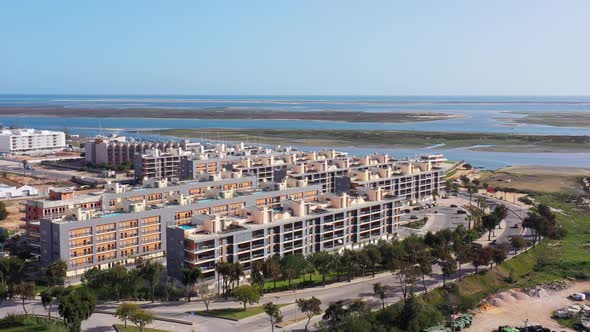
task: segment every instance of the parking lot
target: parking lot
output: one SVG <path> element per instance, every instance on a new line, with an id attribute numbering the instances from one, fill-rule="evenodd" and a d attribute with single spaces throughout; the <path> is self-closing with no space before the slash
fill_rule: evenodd
<path id="1" fill-rule="evenodd" d="M 458 213 L 459 210 L 465 210 L 459 207 L 460 205 L 450 199 L 439 199 L 435 206 L 427 207 L 423 206 L 420 208 L 416 206 L 412 207 L 408 207 L 409 212 L 406 210 L 401 218 L 401 220 L 404 224 L 409 223 L 427 218 L 427 222 L 420 228 L 414 228 L 406 227 L 402 224 L 400 227 L 399 236 L 402 238 L 409 236 L 411 234 L 419 234 L 423 235 L 429 231 L 436 232 L 445 228 L 454 229 L 461 225 L 467 227 L 468 223 L 467 218 L 467 214 Z"/>

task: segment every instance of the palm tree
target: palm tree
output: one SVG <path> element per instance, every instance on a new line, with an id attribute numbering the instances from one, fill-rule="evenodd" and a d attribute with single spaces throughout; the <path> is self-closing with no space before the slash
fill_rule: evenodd
<path id="1" fill-rule="evenodd" d="M 375 273 L 376 265 L 381 262 L 382 258 L 381 253 L 379 249 L 376 245 L 372 244 L 366 246 L 363 250 L 365 251 L 369 261 L 371 268 L 372 277 L 375 277 Z"/>
<path id="2" fill-rule="evenodd" d="M 325 251 L 313 253 L 308 258 L 314 267 L 316 271 L 322 275 L 322 286 L 325 286 L 326 282 L 326 276 L 331 272 L 333 265 L 333 256 L 329 253 Z"/>
<path id="3" fill-rule="evenodd" d="M 477 187 L 474 186 L 474 185 L 470 185 L 467 187 L 467 191 L 469 194 L 469 204 L 471 207 L 472 203 L 472 195 L 476 193 L 477 193 Z"/>
<path id="4" fill-rule="evenodd" d="M 218 280 L 220 276 L 222 279 L 224 296 L 227 301 L 228 297 L 228 291 L 232 264 L 227 262 L 222 262 L 217 264 L 216 269 L 218 276 Z"/>
<path id="5" fill-rule="evenodd" d="M 187 289 L 187 302 L 191 302 L 191 295 L 192 289 L 197 282 L 201 278 L 202 274 L 201 270 L 197 267 L 192 267 L 194 268 L 184 268 L 181 270 L 182 276 L 181 282 Z"/>

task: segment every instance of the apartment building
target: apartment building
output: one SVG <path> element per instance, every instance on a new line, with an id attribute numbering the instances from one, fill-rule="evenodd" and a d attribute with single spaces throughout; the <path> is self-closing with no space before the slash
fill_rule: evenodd
<path id="1" fill-rule="evenodd" d="M 386 154 L 380 155 L 373 155 L 361 157 L 349 157 L 345 155 L 340 155 L 335 151 L 328 151 L 324 154 L 309 154 L 305 155 L 303 160 L 288 168 L 287 177 L 293 180 L 309 184 L 317 184 L 322 185 L 324 192 L 333 192 L 337 191 L 336 184 L 336 179 L 344 177 L 350 172 L 366 170 L 370 168 L 376 169 L 393 167 L 396 163 L 395 159 L 390 157 Z"/>
<path id="2" fill-rule="evenodd" d="M 0 131 L 0 153 L 11 154 L 31 154 L 55 151 L 63 150 L 66 146 L 65 132 L 31 129 L 4 129 Z"/>
<path id="3" fill-rule="evenodd" d="M 276 150 L 256 151 L 258 153 L 252 154 L 250 150 L 246 153 L 233 154 L 223 157 L 210 158 L 207 156 L 201 156 L 186 160 L 181 160 L 180 167 L 180 178 L 184 180 L 201 178 L 205 174 L 213 175 L 228 171 L 235 172 L 242 176 L 256 176 L 260 182 L 265 182 L 269 181 L 278 182 L 282 181 L 286 176 L 286 171 L 289 165 L 294 164 L 301 153 L 290 148 L 285 148 Z"/>
<path id="4" fill-rule="evenodd" d="M 402 161 L 385 168 L 350 169 L 344 176 L 337 177 L 334 184 L 336 192 L 345 192 L 352 189 L 363 187 L 374 189 L 381 188 L 392 195 L 405 199 L 412 203 L 418 201 L 442 190 L 444 186 L 443 169 L 439 164 L 434 165 L 430 162 L 422 161 L 413 162 L 407 161 Z"/>
<path id="5" fill-rule="evenodd" d="M 181 148 L 187 150 L 201 152 L 203 148 L 199 143 L 195 143 L 185 140 L 180 142 L 172 141 L 153 141 L 129 140 L 124 136 L 119 136 L 114 134 L 107 137 L 99 137 L 93 138 L 85 142 L 85 158 L 87 162 L 98 164 L 104 163 L 112 165 L 120 165 L 126 162 L 134 164 L 136 154 L 143 154 L 150 150 L 159 150 L 164 151 L 171 149 Z"/>
<path id="6" fill-rule="evenodd" d="M 317 199 L 319 188 L 314 187 L 289 188 L 272 191 L 253 188 L 258 182 L 253 178 L 203 182 L 196 182 L 192 188 L 193 194 L 187 195 L 177 193 L 164 195 L 156 188 L 147 193 L 141 193 L 143 198 L 136 196 L 137 192 L 114 198 L 110 194 L 102 196 L 102 210 L 76 208 L 67 210 L 60 218 L 44 218 L 39 221 L 40 249 L 41 263 L 48 264 L 60 259 L 66 261 L 68 268 L 68 276 L 78 275 L 93 267 L 107 268 L 117 264 L 127 264 L 134 263 L 138 257 L 147 258 L 164 256 L 166 248 L 166 229 L 168 225 L 182 225 L 190 222 L 194 216 L 207 215 L 226 217 L 234 216 L 246 206 L 276 206 L 284 199 Z M 219 189 L 210 189 L 214 184 Z"/>
<path id="7" fill-rule="evenodd" d="M 149 178 L 166 179 L 179 178 L 180 174 L 180 168 L 181 160 L 185 160 L 191 158 L 193 154 L 189 151 L 185 151 L 180 147 L 178 148 L 171 148 L 164 151 L 157 149 L 152 149 L 145 152 L 147 153 L 137 153 L 134 159 L 134 163 L 135 177 L 138 179 Z"/>
<path id="8" fill-rule="evenodd" d="M 391 238 L 399 220 L 400 210 L 404 203 L 402 199 L 387 195 L 380 189 L 361 189 L 353 197 L 345 193 L 340 194 L 324 193 L 316 200 L 309 201 L 288 199 L 273 207 L 264 206 L 248 207 L 241 210 L 236 216 L 226 217 L 203 215 L 194 217 L 191 224 L 169 226 L 167 232 L 167 267 L 169 275 L 180 279 L 182 267 L 199 267 L 205 278 L 217 279 L 215 267 L 219 262 L 240 262 L 247 270 L 255 262 L 274 256 L 281 256 L 298 253 L 305 255 L 325 250 L 332 251 L 347 248 L 356 248 L 369 243 Z"/>
<path id="9" fill-rule="evenodd" d="M 28 235 L 45 265 L 62 258 L 68 265 L 68 275 L 78 275 L 93 267 L 107 268 L 117 264 L 132 264 L 140 257 L 146 258 L 166 256 L 173 276 L 184 266 L 200 266 L 208 277 L 214 277 L 213 265 L 221 261 L 242 262 L 247 268 L 254 261 L 270 256 L 352 248 L 393 236 L 400 214 L 401 207 L 419 200 L 431 198 L 433 193 L 442 189 L 442 169 L 438 163 L 428 160 L 396 160 L 386 155 L 356 157 L 333 151 L 307 152 L 288 150 L 256 150 L 243 147 L 203 146 L 203 161 L 209 163 L 190 181 L 166 181 L 175 174 L 156 174 L 142 186 L 108 184 L 103 192 L 77 195 L 68 189 L 57 190 L 50 194 L 51 199 L 27 202 Z"/>
<path id="10" fill-rule="evenodd" d="M 169 182 L 165 180 L 148 179 L 142 186 L 122 185 L 118 183 L 110 183 L 106 185 L 104 191 L 85 194 L 75 195 L 74 188 L 53 188 L 49 190 L 49 199 L 28 200 L 25 205 L 26 227 L 26 239 L 34 255 L 40 255 L 41 235 L 41 219 L 56 220 L 66 217 L 71 219 L 73 214 L 77 211 L 91 211 L 96 215 L 123 209 L 122 205 L 128 202 L 144 202 L 147 207 L 156 206 L 168 202 L 185 201 L 189 199 L 205 199 L 211 196 L 215 197 L 220 191 L 235 190 L 252 190 L 258 187 L 257 179 L 252 177 L 246 177 L 207 182 Z"/>

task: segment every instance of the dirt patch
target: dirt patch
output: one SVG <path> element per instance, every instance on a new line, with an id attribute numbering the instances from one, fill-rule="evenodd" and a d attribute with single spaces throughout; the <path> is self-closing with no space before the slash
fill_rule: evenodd
<path id="1" fill-rule="evenodd" d="M 23 200 L 5 200 L 6 207 L 9 214 L 6 220 L 0 221 L 0 227 L 9 230 L 13 231 L 18 230 L 25 225 L 25 216 L 24 207 L 20 203 L 25 201 Z"/>
<path id="2" fill-rule="evenodd" d="M 499 187 L 512 188 L 517 190 L 541 192 L 562 192 L 578 187 L 577 177 L 587 173 L 590 174 L 590 169 L 576 168 L 564 168 L 560 170 L 553 168 L 539 167 L 539 170 L 535 167 L 510 167 L 490 173 L 486 173 L 481 175 L 481 182 L 486 183 L 491 187 L 497 188 Z"/>
<path id="3" fill-rule="evenodd" d="M 540 324 L 546 327 L 560 331 L 571 331 L 573 330 L 561 326 L 550 317 L 555 310 L 574 304 L 590 304 L 590 301 L 575 302 L 567 298 L 570 294 L 578 292 L 586 292 L 590 290 L 590 281 L 584 281 L 582 282 L 574 282 L 571 286 L 564 289 L 553 291 L 538 287 L 524 290 L 520 289 L 515 289 L 497 294 L 485 300 L 477 311 L 474 320 L 473 325 L 464 331 L 492 331 L 501 325 L 520 326 L 524 326 L 524 321 L 528 319 L 528 325 Z"/>

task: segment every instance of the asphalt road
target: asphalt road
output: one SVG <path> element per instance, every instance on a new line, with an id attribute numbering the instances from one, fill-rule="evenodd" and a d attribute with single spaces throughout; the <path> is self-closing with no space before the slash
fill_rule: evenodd
<path id="1" fill-rule="evenodd" d="M 68 171 L 50 170 L 39 167 L 35 164 L 32 164 L 33 169 L 24 171 L 23 168 L 22 163 L 3 159 L 4 160 L 0 160 L 0 172 L 5 171 L 22 174 L 28 175 L 32 175 L 36 177 L 41 177 L 49 179 L 68 180 L 73 176 L 73 171 Z"/>

